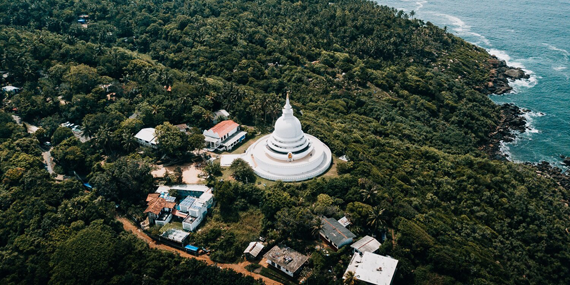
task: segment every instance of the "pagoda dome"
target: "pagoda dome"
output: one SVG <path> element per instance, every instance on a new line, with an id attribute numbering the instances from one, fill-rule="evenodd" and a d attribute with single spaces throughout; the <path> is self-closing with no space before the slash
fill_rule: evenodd
<path id="1" fill-rule="evenodd" d="M 300 137 L 304 135 L 301 125 L 300 121 L 296 117 L 292 116 L 282 116 L 276 121 L 273 135 L 279 139 L 286 140 L 293 140 L 300 139 Z"/>

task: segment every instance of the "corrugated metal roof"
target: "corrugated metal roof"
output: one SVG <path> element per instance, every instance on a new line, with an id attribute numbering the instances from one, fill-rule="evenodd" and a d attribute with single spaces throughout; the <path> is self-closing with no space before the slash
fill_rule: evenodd
<path id="1" fill-rule="evenodd" d="M 379 241 L 372 237 L 367 235 L 358 241 L 351 245 L 351 247 L 361 252 L 374 252 L 380 248 L 381 244 Z"/>
<path id="2" fill-rule="evenodd" d="M 322 222 L 323 226 L 320 232 L 330 239 L 334 244 L 338 245 L 342 244 L 345 240 L 356 237 L 353 233 L 343 226 L 335 219 L 331 218 L 322 217 Z"/>

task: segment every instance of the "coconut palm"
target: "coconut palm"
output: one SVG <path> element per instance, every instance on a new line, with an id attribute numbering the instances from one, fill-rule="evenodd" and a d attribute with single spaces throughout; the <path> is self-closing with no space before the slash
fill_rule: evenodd
<path id="1" fill-rule="evenodd" d="M 358 281 L 357 277 L 356 276 L 354 271 L 349 271 L 345 273 L 344 278 L 343 284 L 348 285 L 356 285 Z"/>
<path id="2" fill-rule="evenodd" d="M 385 218 L 383 214 L 384 212 L 386 210 L 377 206 L 370 211 L 368 218 L 368 225 L 372 227 L 373 228 L 375 232 L 377 232 L 379 227 L 382 227 L 385 223 Z"/>

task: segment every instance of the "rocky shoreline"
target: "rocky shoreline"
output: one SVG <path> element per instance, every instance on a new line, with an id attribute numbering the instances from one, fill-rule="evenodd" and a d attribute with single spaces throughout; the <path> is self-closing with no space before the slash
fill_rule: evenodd
<path id="1" fill-rule="evenodd" d="M 500 106 L 501 120 L 495 129 L 489 135 L 489 141 L 481 149 L 486 152 L 489 157 L 493 159 L 504 160 L 508 160 L 508 156 L 500 151 L 501 142 L 512 142 L 515 138 L 517 132 L 522 133 L 526 131 L 526 121 L 523 115 L 530 110 L 520 108 L 513 104 L 504 104 Z M 493 94 L 500 95 L 511 92 L 512 88 L 509 84 L 510 81 L 530 78 L 521 68 L 509 67 L 504 60 L 500 60 L 492 55 L 488 62 L 490 69 L 490 73 L 489 80 L 481 87 L 476 88 L 481 92 L 488 95 Z"/>
<path id="2" fill-rule="evenodd" d="M 527 74 L 520 68 L 509 67 L 504 60 L 500 60 L 495 56 L 491 56 L 488 62 L 491 68 L 489 81 L 482 87 L 478 88 L 485 94 L 493 94 L 500 95 L 511 92 L 513 88 L 509 85 L 509 81 L 515 80 L 526 79 L 531 77 Z"/>
<path id="3" fill-rule="evenodd" d="M 501 142 L 512 142 L 516 137 L 516 132 L 521 133 L 526 132 L 526 121 L 522 114 L 530 111 L 519 107 L 513 104 L 504 104 L 500 105 L 501 119 L 495 130 L 489 134 L 489 142 L 481 148 L 483 149 L 491 159 L 507 160 L 509 156 L 500 151 Z"/>
<path id="4" fill-rule="evenodd" d="M 523 115 L 531 111 L 519 107 L 513 104 L 504 104 L 500 106 L 501 120 L 495 129 L 489 135 L 489 142 L 481 148 L 491 159 L 504 160 L 508 160 L 508 155 L 501 152 L 501 142 L 511 142 L 515 139 L 517 134 L 526 132 L 526 121 Z M 529 75 L 519 68 L 515 68 L 507 66 L 506 62 L 498 59 L 494 55 L 489 61 L 491 69 L 489 81 L 483 87 L 478 89 L 485 94 L 493 94 L 500 95 L 511 92 L 512 88 L 508 83 L 514 80 L 528 79 Z M 547 162 L 543 161 L 536 164 L 527 162 L 523 164 L 535 167 L 537 175 L 551 178 L 556 181 L 559 185 L 565 189 L 570 190 L 570 176 L 561 168 L 554 166 Z M 563 164 L 570 167 L 570 157 L 562 156 Z"/>

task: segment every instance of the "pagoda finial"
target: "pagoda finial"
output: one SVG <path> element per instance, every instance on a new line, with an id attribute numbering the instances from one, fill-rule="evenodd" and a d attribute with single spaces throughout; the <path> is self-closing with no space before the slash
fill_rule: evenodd
<path id="1" fill-rule="evenodd" d="M 284 107 L 286 109 L 291 109 L 292 107 L 291 108 L 289 97 L 290 91 L 287 91 L 286 99 L 286 103 Z"/>

